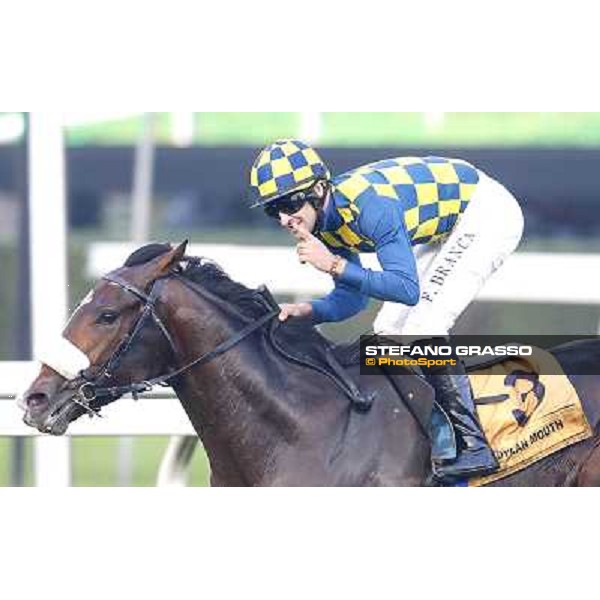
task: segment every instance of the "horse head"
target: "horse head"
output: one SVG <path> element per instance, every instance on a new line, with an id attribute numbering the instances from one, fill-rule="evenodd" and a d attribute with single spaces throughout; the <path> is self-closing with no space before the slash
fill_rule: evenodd
<path id="1" fill-rule="evenodd" d="M 173 271 L 184 257 L 187 241 L 176 247 L 152 245 L 142 249 L 146 254 L 143 260 L 135 260 L 135 252 L 124 265 L 100 280 L 75 310 L 64 329 L 62 337 L 39 356 L 41 366 L 39 374 L 18 402 L 25 412 L 24 422 L 42 432 L 57 435 L 63 435 L 72 421 L 87 413 L 93 415 L 103 406 L 117 399 L 129 391 L 137 391 L 131 385 L 168 372 L 174 361 L 172 342 L 155 311 L 156 296 L 153 292 L 156 283 Z M 153 249 L 158 256 L 147 261 L 147 252 Z"/>

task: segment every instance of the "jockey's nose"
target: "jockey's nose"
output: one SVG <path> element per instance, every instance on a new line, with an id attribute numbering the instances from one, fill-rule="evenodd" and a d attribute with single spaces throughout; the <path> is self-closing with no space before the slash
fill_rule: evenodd
<path id="1" fill-rule="evenodd" d="M 291 219 L 291 216 L 286 214 L 280 211 L 279 216 L 279 221 L 281 226 L 286 227 L 287 227 Z"/>

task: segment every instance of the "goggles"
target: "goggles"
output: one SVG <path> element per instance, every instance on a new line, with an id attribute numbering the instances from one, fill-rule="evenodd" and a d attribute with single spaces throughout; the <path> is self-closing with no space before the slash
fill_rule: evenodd
<path id="1" fill-rule="evenodd" d="M 301 210 L 303 206 L 314 198 L 312 187 L 307 189 L 298 191 L 269 203 L 264 206 L 264 211 L 267 216 L 275 219 L 279 219 L 279 214 L 282 213 L 287 215 L 291 215 Z"/>

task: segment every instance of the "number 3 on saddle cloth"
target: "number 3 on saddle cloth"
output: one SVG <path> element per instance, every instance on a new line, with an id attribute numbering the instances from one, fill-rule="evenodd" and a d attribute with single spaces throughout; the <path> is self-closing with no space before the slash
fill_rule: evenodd
<path id="1" fill-rule="evenodd" d="M 576 390 L 554 356 L 545 350 L 535 347 L 532 356 L 495 360 L 466 365 L 480 421 L 487 439 L 500 465 L 498 471 L 486 477 L 472 479 L 467 483 L 471 486 L 481 486 L 515 473 L 558 451 L 590 437 L 593 433 Z"/>
<path id="2" fill-rule="evenodd" d="M 560 450 L 591 437 L 593 433 L 576 390 L 555 357 L 546 350 L 534 347 L 533 355 L 528 357 L 484 359 L 478 358 L 469 360 L 466 365 L 481 425 L 488 441 L 499 463 L 499 469 L 494 473 L 485 477 L 475 478 L 463 483 L 472 486 L 481 486 L 514 474 Z M 456 445 L 454 433 L 449 419 L 441 407 L 431 399 L 431 410 L 429 426 L 433 460 L 453 460 L 456 456 Z M 413 387 L 420 377 L 408 377 L 388 374 L 403 398 L 411 400 L 411 393 L 406 394 L 406 387 Z M 420 389 L 419 400 L 425 398 L 425 390 Z"/>

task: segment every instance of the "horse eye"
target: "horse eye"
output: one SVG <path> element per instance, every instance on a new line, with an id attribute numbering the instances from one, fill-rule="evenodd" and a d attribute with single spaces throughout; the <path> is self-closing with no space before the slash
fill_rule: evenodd
<path id="1" fill-rule="evenodd" d="M 105 310 L 100 313 L 96 320 L 96 324 L 107 324 L 109 325 L 114 323 L 118 319 L 119 315 L 116 311 L 109 310 Z"/>

